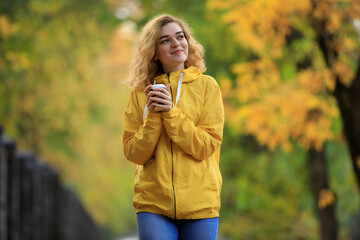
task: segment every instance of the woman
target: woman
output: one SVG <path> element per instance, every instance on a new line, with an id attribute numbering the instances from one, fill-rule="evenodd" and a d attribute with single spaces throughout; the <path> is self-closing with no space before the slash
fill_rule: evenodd
<path id="1" fill-rule="evenodd" d="M 133 204 L 136 210 L 139 235 L 141 239 L 162 239 L 166 240 L 179 239 L 202 239 L 207 240 L 216 239 L 217 234 L 222 180 L 219 168 L 219 156 L 223 130 L 224 114 L 223 104 L 219 86 L 213 78 L 202 74 L 205 70 L 202 47 L 194 38 L 188 26 L 184 21 L 169 15 L 160 15 L 148 22 L 143 29 L 140 38 L 137 51 L 133 60 L 128 79 L 129 84 L 132 89 L 128 104 L 125 112 L 123 141 L 125 157 L 136 164 L 135 180 Z M 151 89 L 154 83 L 166 85 L 166 88 Z"/>

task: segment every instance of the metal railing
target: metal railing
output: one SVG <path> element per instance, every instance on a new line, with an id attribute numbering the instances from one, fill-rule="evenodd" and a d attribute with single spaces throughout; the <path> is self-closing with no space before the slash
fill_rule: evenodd
<path id="1" fill-rule="evenodd" d="M 0 142 L 0 240 L 100 240 L 100 230 L 84 208 L 72 190 L 65 186 L 60 182 L 58 174 L 55 170 L 31 153 L 21 153 L 17 151 L 15 142 L 2 136 L 2 129 L 0 125 L 0 133 L 1 137 Z"/>

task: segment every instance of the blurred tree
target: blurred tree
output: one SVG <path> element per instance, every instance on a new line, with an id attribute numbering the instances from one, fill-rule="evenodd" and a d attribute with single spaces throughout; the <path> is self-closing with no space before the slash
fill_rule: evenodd
<path id="1" fill-rule="evenodd" d="M 236 81 L 221 81 L 224 94 L 231 103 L 227 105 L 230 122 L 235 130 L 254 135 L 258 142 L 273 150 L 277 147 L 287 151 L 292 149 L 294 141 L 307 149 L 313 190 L 321 223 L 322 239 L 337 239 L 337 233 L 334 204 L 335 200 L 334 194 L 329 188 L 323 147 L 326 142 L 339 136 L 339 123 L 337 106 L 330 92 L 336 97 L 342 115 L 345 135 L 349 144 L 355 171 L 358 178 L 359 167 L 357 163 L 359 144 L 359 128 L 360 124 L 358 99 L 360 71 L 356 63 L 359 56 L 359 35 L 352 22 L 359 17 L 360 2 L 356 1 L 296 1 L 292 0 L 271 2 L 262 0 L 244 1 L 232 1 L 210 0 L 208 6 L 212 9 L 223 10 L 224 21 L 231 24 L 237 40 L 246 51 L 247 60 L 234 65 L 232 70 L 237 76 Z"/>
<path id="2" fill-rule="evenodd" d="M 322 54 L 327 68 L 331 71 L 333 80 L 335 87 L 330 92 L 336 99 L 340 111 L 343 124 L 343 131 L 346 138 L 351 156 L 354 171 L 357 179 L 358 189 L 360 192 L 360 96 L 360 51 L 359 49 L 360 27 L 355 28 L 355 24 L 359 22 L 360 18 L 360 2 L 355 0 L 347 1 L 311 1 L 314 11 L 310 17 L 311 23 L 315 33 L 316 42 Z"/>
<path id="3" fill-rule="evenodd" d="M 128 90 L 119 84 L 124 77 L 132 50 L 132 42 L 129 38 L 129 31 L 123 25 L 116 27 L 122 22 L 114 17 L 115 7 L 123 1 L 112 0 L 101 1 L 93 0 L 46 0 L 21 0 L 9 1 L 0 1 L 0 120 L 8 134 L 16 138 L 20 148 L 32 150 L 59 170 L 62 178 L 75 189 L 98 223 L 110 231 L 127 233 L 135 228 L 135 220 L 129 221 L 134 214 L 131 207 L 132 177 L 132 167 L 124 160 L 121 147 L 122 117 Z"/>

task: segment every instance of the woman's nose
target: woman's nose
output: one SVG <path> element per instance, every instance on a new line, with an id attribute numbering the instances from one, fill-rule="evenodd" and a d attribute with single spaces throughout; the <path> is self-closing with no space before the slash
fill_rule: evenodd
<path id="1" fill-rule="evenodd" d="M 172 44 L 173 48 L 175 45 L 175 47 L 179 45 L 179 41 L 177 39 L 173 39 Z"/>

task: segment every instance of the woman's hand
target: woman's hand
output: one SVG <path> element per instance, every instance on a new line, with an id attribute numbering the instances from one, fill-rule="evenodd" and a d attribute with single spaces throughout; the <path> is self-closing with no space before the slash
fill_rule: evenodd
<path id="1" fill-rule="evenodd" d="M 144 91 L 147 96 L 147 106 L 149 111 L 153 113 L 164 112 L 162 111 L 167 112 L 171 110 L 173 106 L 171 99 L 170 90 L 170 84 L 168 84 L 165 89 L 161 88 L 157 88 L 153 90 L 150 91 L 152 85 L 147 86 Z"/>

